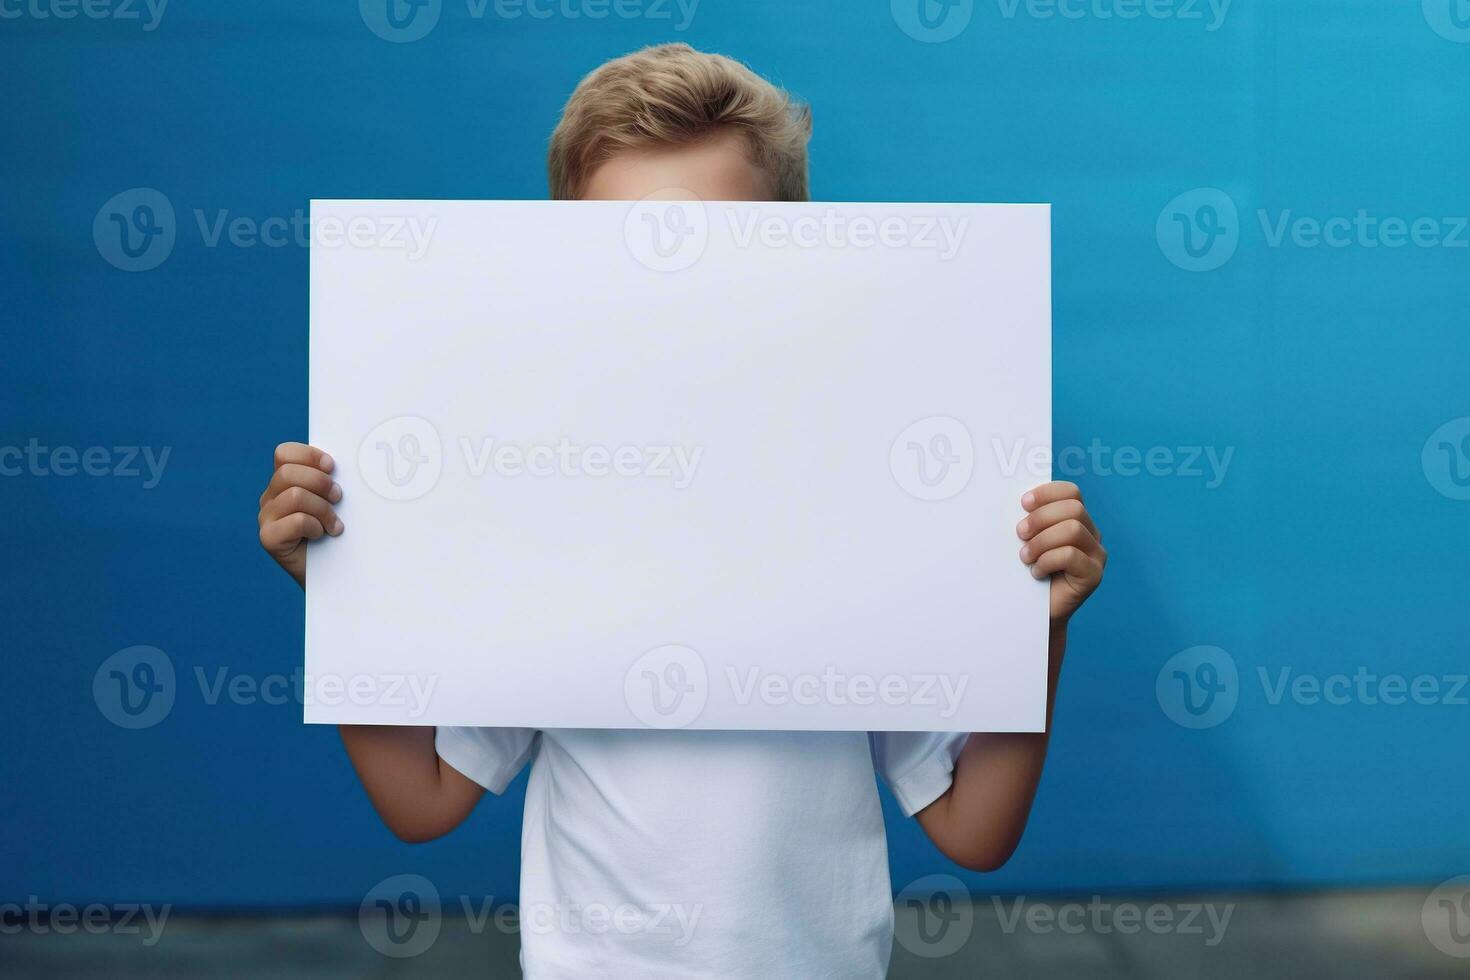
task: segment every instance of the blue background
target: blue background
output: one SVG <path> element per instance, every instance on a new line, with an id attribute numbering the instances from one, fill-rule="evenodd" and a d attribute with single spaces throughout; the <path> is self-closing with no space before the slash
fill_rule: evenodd
<path id="1" fill-rule="evenodd" d="M 954 40 L 927 44 L 900 30 L 888 3 L 704 0 L 686 31 L 666 19 L 474 18 L 455 0 L 423 40 L 395 45 L 373 35 L 353 2 L 173 2 L 154 31 L 120 20 L 0 19 L 0 271 L 0 444 L 171 446 L 162 483 L 147 490 L 136 477 L 1 477 L 5 659 L 0 900 L 169 901 L 195 907 L 354 905 L 384 875 L 419 871 L 447 894 L 515 894 L 521 783 L 445 840 L 414 848 L 396 842 L 371 811 L 332 729 L 302 726 L 299 705 L 206 703 L 194 674 L 290 675 L 302 660 L 302 594 L 259 549 L 253 518 L 276 442 L 306 436 L 307 249 L 205 245 L 194 216 L 289 217 L 314 197 L 542 198 L 545 140 L 576 80 L 605 58 L 671 38 L 737 56 L 814 104 L 813 195 L 828 200 L 1047 201 L 1054 204 L 1056 444 L 1234 449 L 1224 482 L 1089 471 L 1079 478 L 1113 555 L 1105 586 L 1075 623 L 1051 757 L 1024 845 L 1001 873 L 964 876 L 978 888 L 1028 891 L 1427 882 L 1470 870 L 1470 783 L 1463 773 L 1470 707 L 1269 702 L 1256 672 L 1464 674 L 1469 503 L 1447 496 L 1420 451 L 1437 427 L 1470 414 L 1469 249 L 1271 246 L 1256 214 L 1422 218 L 1470 215 L 1470 47 L 1433 31 L 1418 1 L 1236 2 L 1217 31 L 1204 20 L 1035 17 L 984 2 Z M 175 706 L 159 725 L 131 732 L 109 723 L 92 696 L 93 673 L 112 652 L 138 643 L 166 650 L 179 676 Z M 177 245 L 157 269 L 125 273 L 99 255 L 91 225 L 106 200 L 136 186 L 160 190 L 177 211 Z M 1217 726 L 1195 731 L 1171 722 L 1155 692 L 1155 677 L 1173 654 L 1204 643 L 1226 649 L 1239 669 L 1238 707 Z M 1181 270 L 1155 223 L 1176 194 L 1217 187 L 1239 208 L 1233 257 L 1212 272 Z M 947 866 L 911 823 L 889 810 L 895 886 Z"/>

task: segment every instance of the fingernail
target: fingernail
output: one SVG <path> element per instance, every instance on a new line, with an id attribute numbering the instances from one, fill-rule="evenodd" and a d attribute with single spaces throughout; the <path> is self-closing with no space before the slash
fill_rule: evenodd
<path id="1" fill-rule="evenodd" d="M 334 461 L 330 454 L 323 453 L 320 462 L 320 467 L 325 471 L 330 472 L 334 467 Z"/>
<path id="2" fill-rule="evenodd" d="M 1021 499 L 1024 508 L 1028 508 L 1032 507 L 1035 501 L 1034 493 L 1028 491 Z"/>
<path id="3" fill-rule="evenodd" d="M 1028 563 L 1030 562 L 1031 550 L 1029 545 L 1022 548 L 1020 552 L 1020 556 L 1023 561 Z"/>
<path id="4" fill-rule="evenodd" d="M 343 523 L 339 517 L 338 519 L 334 520 L 330 533 L 334 536 L 340 535 L 344 528 Z"/>
<path id="5" fill-rule="evenodd" d="M 1018 536 L 1024 539 L 1028 536 L 1029 521 L 1024 520 L 1018 524 L 1016 529 Z"/>
<path id="6" fill-rule="evenodd" d="M 329 491 L 328 500 L 333 503 L 337 503 L 341 500 L 343 491 L 339 483 L 333 482 Z"/>

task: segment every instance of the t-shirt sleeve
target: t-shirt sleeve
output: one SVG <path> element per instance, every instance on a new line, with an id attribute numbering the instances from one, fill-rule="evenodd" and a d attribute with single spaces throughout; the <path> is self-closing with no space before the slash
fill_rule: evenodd
<path id="1" fill-rule="evenodd" d="M 966 743 L 970 733 L 874 732 L 869 735 L 875 767 L 891 791 L 906 816 L 912 816 L 929 805 L 950 787 L 955 763 Z"/>
<path id="2" fill-rule="evenodd" d="M 460 773 L 495 794 L 501 794 L 535 751 L 538 733 L 537 729 L 521 728 L 438 727 L 436 731 L 435 745 L 438 756 Z"/>

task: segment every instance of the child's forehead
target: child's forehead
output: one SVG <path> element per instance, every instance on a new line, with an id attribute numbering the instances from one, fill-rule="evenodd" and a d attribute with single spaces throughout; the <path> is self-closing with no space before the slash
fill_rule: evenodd
<path id="1" fill-rule="evenodd" d="M 657 146 L 618 153 L 596 167 L 587 181 L 583 198 L 591 200 L 637 200 L 649 197 L 695 197 L 705 200 L 770 200 L 772 193 L 767 176 L 751 160 L 748 142 L 738 132 L 727 132 L 689 146 Z"/>

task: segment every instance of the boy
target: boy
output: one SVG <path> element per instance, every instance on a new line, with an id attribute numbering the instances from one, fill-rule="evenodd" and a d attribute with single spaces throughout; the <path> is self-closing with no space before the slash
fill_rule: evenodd
<path id="1" fill-rule="evenodd" d="M 689 731 L 612 731 L 342 726 L 341 735 L 366 792 L 385 823 L 404 841 L 439 838 L 462 822 L 487 789 L 496 794 L 533 758 L 523 823 L 521 901 L 523 969 L 529 979 L 619 977 L 883 978 L 892 934 L 891 886 L 874 768 L 942 852 L 967 869 L 992 870 L 1005 862 L 1021 839 L 1046 752 L 1047 734 L 812 733 Z M 553 198 L 635 201 L 666 188 L 684 188 L 703 200 L 806 201 L 810 115 L 789 96 L 730 59 L 671 43 L 608 62 L 580 82 L 552 138 L 548 164 Z M 1075 485 L 1048 482 L 1023 496 L 1019 559 L 1035 577 L 1051 579 L 1050 689 L 1054 698 L 1069 618 L 1099 583 L 1107 556 Z M 274 474 L 260 501 L 260 542 L 304 587 L 307 540 L 344 533 L 332 506 L 342 498 L 328 453 L 297 442 L 276 449 Z M 617 911 L 621 922 L 590 929 L 593 912 Z"/>

